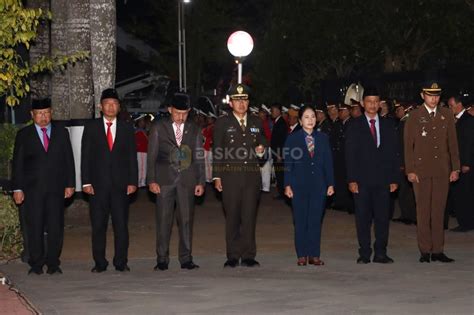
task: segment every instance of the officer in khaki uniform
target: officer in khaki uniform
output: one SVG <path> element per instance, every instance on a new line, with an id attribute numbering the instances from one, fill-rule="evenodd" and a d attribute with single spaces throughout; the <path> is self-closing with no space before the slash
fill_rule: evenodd
<path id="1" fill-rule="evenodd" d="M 247 113 L 249 102 L 249 88 L 242 84 L 238 84 L 229 90 L 231 112 L 228 116 L 219 118 L 215 123 L 213 143 L 213 173 L 215 188 L 222 193 L 222 197 L 226 218 L 226 236 L 227 260 L 223 267 L 236 267 L 241 259 L 240 265 L 249 267 L 260 266 L 255 259 L 256 253 L 255 231 L 256 225 L 257 207 L 261 186 L 260 164 L 264 163 L 263 157 L 266 144 L 262 123 L 260 119 Z"/>
<path id="2" fill-rule="evenodd" d="M 437 82 L 431 81 L 423 86 L 421 94 L 424 104 L 412 111 L 405 124 L 404 139 L 405 170 L 409 181 L 413 183 L 417 208 L 417 233 L 419 249 L 421 253 L 420 262 L 438 261 L 443 262 L 453 262 L 454 260 L 448 257 L 443 253 L 444 241 L 444 228 L 443 223 L 445 207 L 449 188 L 449 183 L 457 180 L 459 176 L 460 165 L 454 118 L 449 109 L 439 106 L 441 88 Z"/>

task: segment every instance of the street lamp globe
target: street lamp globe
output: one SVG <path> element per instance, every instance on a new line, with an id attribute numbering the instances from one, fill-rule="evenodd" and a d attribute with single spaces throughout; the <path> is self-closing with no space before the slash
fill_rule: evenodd
<path id="1" fill-rule="evenodd" d="M 236 31 L 230 35 L 227 42 L 227 46 L 230 53 L 235 57 L 240 58 L 248 56 L 252 50 L 254 45 L 252 37 L 247 32 L 243 31 Z"/>

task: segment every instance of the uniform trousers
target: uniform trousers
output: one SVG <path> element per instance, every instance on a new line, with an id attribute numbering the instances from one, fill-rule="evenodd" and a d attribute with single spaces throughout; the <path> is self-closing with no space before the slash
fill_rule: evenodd
<path id="1" fill-rule="evenodd" d="M 244 171 L 239 173 L 229 173 L 222 177 L 222 183 L 223 187 L 222 196 L 223 203 L 226 219 L 226 250 L 228 259 L 254 259 L 256 255 L 256 240 L 255 233 L 256 227 L 257 209 L 260 193 L 261 183 L 259 174 L 249 174 Z"/>
<path id="2" fill-rule="evenodd" d="M 426 178 L 420 178 L 418 183 L 413 184 L 416 199 L 417 221 L 417 230 L 418 246 L 421 253 L 442 253 L 444 248 L 444 216 L 449 187 L 449 182 L 448 177 L 428 177 Z"/>
<path id="3" fill-rule="evenodd" d="M 452 204 L 459 226 L 469 229 L 474 229 L 474 202 L 472 187 L 472 171 L 466 174 L 461 173 L 457 182 L 451 183 L 450 192 L 451 197 L 452 195 Z"/>

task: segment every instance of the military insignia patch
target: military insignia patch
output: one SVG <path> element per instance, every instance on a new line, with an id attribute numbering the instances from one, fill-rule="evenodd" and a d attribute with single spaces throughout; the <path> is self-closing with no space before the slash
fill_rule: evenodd
<path id="1" fill-rule="evenodd" d="M 238 87 L 237 85 L 237 90 L 238 94 L 242 94 L 244 89 L 243 86 L 239 85 Z"/>

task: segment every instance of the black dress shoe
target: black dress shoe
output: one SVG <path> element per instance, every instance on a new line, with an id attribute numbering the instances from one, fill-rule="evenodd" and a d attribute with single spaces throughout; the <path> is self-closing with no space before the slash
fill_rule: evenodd
<path id="1" fill-rule="evenodd" d="M 375 256 L 372 261 L 375 263 L 389 264 L 394 263 L 394 260 L 388 256 L 386 255 L 382 256 Z"/>
<path id="2" fill-rule="evenodd" d="M 168 263 L 160 262 L 154 267 L 155 272 L 156 271 L 158 270 L 165 271 L 163 270 L 168 270 Z"/>
<path id="3" fill-rule="evenodd" d="M 259 262 L 253 259 L 243 259 L 241 263 L 242 266 L 249 267 L 258 267 L 260 266 Z"/>
<path id="4" fill-rule="evenodd" d="M 129 266 L 125 264 L 126 265 L 120 266 L 115 266 L 115 270 L 121 272 L 129 272 L 130 270 Z"/>
<path id="5" fill-rule="evenodd" d="M 455 232 L 466 232 L 470 231 L 470 229 L 465 227 L 459 226 L 456 227 L 452 229 L 450 229 L 450 231 Z"/>
<path id="6" fill-rule="evenodd" d="M 181 264 L 181 269 L 186 269 L 190 270 L 199 268 L 199 266 L 193 263 L 195 262 L 192 261 L 188 261 L 188 262 Z"/>
<path id="7" fill-rule="evenodd" d="M 440 253 L 434 254 L 435 253 L 431 254 L 431 261 L 438 261 L 444 263 L 451 263 L 455 261 L 454 259 L 447 257 L 444 253 Z"/>
<path id="8" fill-rule="evenodd" d="M 228 267 L 233 268 L 237 267 L 239 265 L 239 261 L 236 259 L 229 259 L 225 262 L 224 267 L 224 268 Z"/>
<path id="9" fill-rule="evenodd" d="M 91 272 L 96 273 L 101 273 L 106 271 L 107 269 L 107 267 L 102 267 L 97 265 L 95 266 L 91 269 Z"/>
<path id="10" fill-rule="evenodd" d="M 61 274 L 63 273 L 60 267 L 59 266 L 55 266 L 53 267 L 48 267 L 47 270 L 47 274 L 50 274 L 51 275 L 56 273 Z"/>
<path id="11" fill-rule="evenodd" d="M 365 257 L 360 256 L 357 260 L 357 264 L 366 264 L 370 263 L 370 259 Z"/>
<path id="12" fill-rule="evenodd" d="M 33 267 L 29 269 L 28 274 L 28 275 L 33 274 L 39 275 L 43 274 L 43 269 L 38 267 Z"/>
<path id="13" fill-rule="evenodd" d="M 430 263 L 430 254 L 424 254 L 422 253 L 419 259 L 419 262 L 422 263 Z"/>

